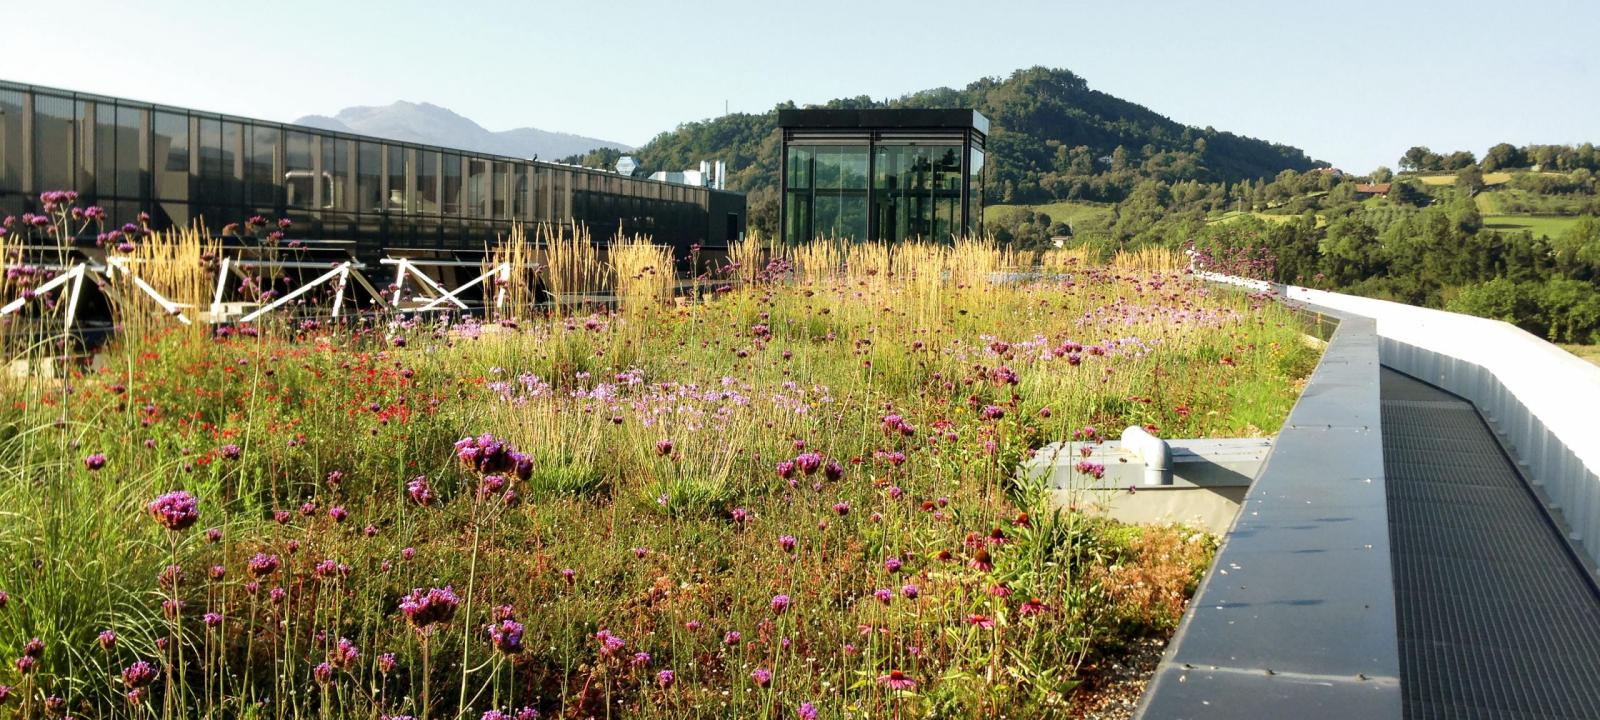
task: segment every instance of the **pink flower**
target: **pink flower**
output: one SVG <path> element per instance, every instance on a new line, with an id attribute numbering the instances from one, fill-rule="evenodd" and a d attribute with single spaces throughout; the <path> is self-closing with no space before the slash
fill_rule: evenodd
<path id="1" fill-rule="evenodd" d="M 783 550 L 787 552 L 793 552 L 797 542 L 796 538 L 790 535 L 783 535 L 778 538 L 778 543 Z"/>
<path id="2" fill-rule="evenodd" d="M 806 452 L 798 455 L 793 462 L 796 467 L 803 473 L 808 476 L 813 474 L 819 470 L 823 464 L 823 459 L 820 454 L 813 452 Z"/>
<path id="3" fill-rule="evenodd" d="M 772 679 L 772 672 L 764 668 L 758 668 L 751 673 L 752 680 L 760 687 L 765 688 L 770 686 Z"/>
<path id="4" fill-rule="evenodd" d="M 603 657 L 610 657 L 621 651 L 626 646 L 626 641 L 622 638 L 613 634 L 606 630 L 599 630 L 594 637 L 601 643 L 600 654 Z"/>
<path id="5" fill-rule="evenodd" d="M 785 594 L 780 594 L 774 596 L 771 600 L 770 605 L 772 612 L 777 615 L 780 615 L 787 611 L 791 603 L 790 597 Z"/>
<path id="6" fill-rule="evenodd" d="M 887 674 L 878 677 L 877 682 L 881 685 L 891 690 L 900 691 L 909 691 L 914 690 L 916 686 L 916 682 L 911 678 L 899 670 L 892 670 Z"/>
<path id="7" fill-rule="evenodd" d="M 978 614 L 968 614 L 965 621 L 970 625 L 986 630 L 991 629 L 995 626 L 994 620 L 986 615 Z"/>

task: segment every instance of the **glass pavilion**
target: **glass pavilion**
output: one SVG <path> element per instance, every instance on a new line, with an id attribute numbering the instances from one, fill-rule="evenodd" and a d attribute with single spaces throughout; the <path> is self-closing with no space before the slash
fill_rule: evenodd
<path id="1" fill-rule="evenodd" d="M 956 237 L 982 233 L 983 169 L 988 120 L 976 111 L 953 109 L 871 109 L 867 110 L 793 109 L 778 112 L 783 135 L 782 200 L 779 219 L 785 243 L 799 243 L 821 238 L 845 241 L 899 241 L 913 239 L 947 242 Z"/>

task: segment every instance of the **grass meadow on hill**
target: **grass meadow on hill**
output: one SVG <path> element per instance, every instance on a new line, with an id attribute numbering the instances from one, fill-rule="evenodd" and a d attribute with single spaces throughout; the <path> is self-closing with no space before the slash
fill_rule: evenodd
<path id="1" fill-rule="evenodd" d="M 655 267 L 618 261 L 584 271 L 611 275 L 621 307 L 565 307 L 483 320 L 371 314 L 345 321 L 280 318 L 240 327 L 161 323 L 119 336 L 94 362 L 63 373 L 7 376 L 0 411 L 0 633 L 4 711 L 23 717 L 301 718 L 366 717 L 750 718 L 1064 717 L 1089 660 L 1107 657 L 1133 637 L 1170 632 L 1213 549 L 1213 539 L 1181 528 L 1128 528 L 1049 504 L 1047 489 L 1018 479 L 1016 464 L 1047 442 L 1091 442 L 1133 423 L 1172 437 L 1273 433 L 1316 360 L 1290 313 L 1269 300 L 1201 286 L 1153 261 L 1089 267 L 1065 255 L 1040 259 L 1052 272 L 1016 283 L 990 281 L 1009 260 L 988 244 L 963 242 L 952 247 L 808 246 L 759 259 L 747 246 L 696 302 L 661 293 Z M 1081 460 L 1084 478 L 1104 469 Z"/>

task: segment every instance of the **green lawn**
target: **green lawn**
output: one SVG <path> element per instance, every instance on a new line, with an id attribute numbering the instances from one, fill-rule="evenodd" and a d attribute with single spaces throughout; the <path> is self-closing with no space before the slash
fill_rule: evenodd
<path id="1" fill-rule="evenodd" d="M 1558 237 L 1578 221 L 1579 217 L 1567 216 L 1484 214 L 1482 217 L 1485 228 L 1513 233 L 1527 230 L 1536 236 Z"/>
<path id="2" fill-rule="evenodd" d="M 1064 222 L 1075 227 L 1082 222 L 1095 220 L 1108 216 L 1111 212 L 1111 206 L 1084 202 L 1062 201 L 1035 205 L 989 205 L 984 208 L 984 218 L 986 223 L 996 222 L 1008 215 L 1025 210 L 1048 215 L 1053 222 Z"/>

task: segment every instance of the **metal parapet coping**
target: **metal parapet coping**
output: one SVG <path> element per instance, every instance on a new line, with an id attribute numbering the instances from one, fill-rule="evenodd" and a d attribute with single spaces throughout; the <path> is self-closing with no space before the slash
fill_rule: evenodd
<path id="1" fill-rule="evenodd" d="M 1600 436 L 1593 430 L 1600 421 L 1600 368 L 1508 323 L 1400 303 L 1198 271 L 1196 278 L 1273 293 L 1284 299 L 1374 319 L 1380 341 L 1380 360 L 1384 365 L 1467 399 L 1479 410 L 1515 459 L 1593 573 L 1600 556 Z"/>
<path id="2" fill-rule="evenodd" d="M 1207 575 L 1191 603 L 1137 711 L 1137 717 L 1247 720 L 1253 718 L 1402 718 L 1399 651 L 1382 450 L 1379 343 L 1373 319 L 1314 306 L 1312 312 L 1339 320 L 1322 358 L 1295 405 Z"/>

